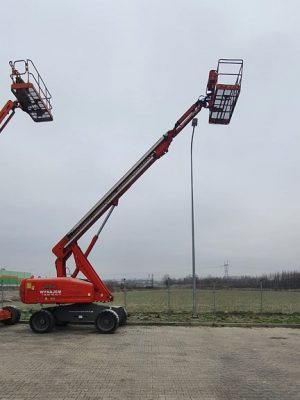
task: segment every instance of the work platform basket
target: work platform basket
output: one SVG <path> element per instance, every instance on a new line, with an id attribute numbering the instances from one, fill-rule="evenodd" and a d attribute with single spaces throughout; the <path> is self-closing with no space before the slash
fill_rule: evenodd
<path id="1" fill-rule="evenodd" d="M 212 92 L 209 107 L 210 112 L 209 117 L 209 123 L 214 124 L 220 124 L 225 125 L 229 124 L 238 98 L 240 93 L 243 69 L 243 60 L 239 59 L 220 59 L 218 63 L 217 71 L 211 71 L 216 73 L 217 81 Z"/>
<path id="2" fill-rule="evenodd" d="M 51 104 L 51 95 L 39 73 L 31 59 L 24 60 L 10 61 L 10 65 L 12 69 L 11 78 L 13 82 L 11 86 L 11 90 L 14 94 L 18 101 L 21 109 L 29 114 L 32 119 L 36 122 L 41 122 L 52 121 L 53 119 L 51 112 L 52 107 Z"/>

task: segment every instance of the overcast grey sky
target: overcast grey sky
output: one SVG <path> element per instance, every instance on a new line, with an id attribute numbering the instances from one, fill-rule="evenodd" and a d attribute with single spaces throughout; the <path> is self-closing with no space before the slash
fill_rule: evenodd
<path id="1" fill-rule="evenodd" d="M 198 0 L 118 0 L 114 1 L 70 0 L 34 1 L 2 3 L 0 70 L 1 104 L 14 96 L 10 93 L 9 60 L 29 58 L 34 61 L 53 96 L 53 123 L 36 124 L 20 109 L 0 137 L 1 227 L 0 235 L 1 267 L 32 272 L 37 275 L 55 275 L 54 256 L 50 250 L 65 234 L 162 135 L 169 130 L 183 113 L 205 91 L 209 69 L 216 69 L 218 58 L 244 58 L 244 73 L 242 91 L 230 126 L 208 125 L 208 110 L 201 111 L 194 141 L 194 167 L 196 234 L 196 272 L 201 276 L 209 274 L 223 276 L 222 263 L 229 259 L 231 275 L 256 274 L 299 268 L 300 205 L 300 144 L 297 117 L 298 113 L 299 17 L 300 6 L 297 0 L 208 1 Z M 184 276 L 191 272 L 190 163 L 190 125 L 172 143 L 169 153 L 157 162 L 121 199 L 90 258 L 97 272 L 104 278 L 143 277 L 153 273 L 155 278 L 163 275 Z M 84 249 L 100 225 L 96 224 L 80 243 Z"/>

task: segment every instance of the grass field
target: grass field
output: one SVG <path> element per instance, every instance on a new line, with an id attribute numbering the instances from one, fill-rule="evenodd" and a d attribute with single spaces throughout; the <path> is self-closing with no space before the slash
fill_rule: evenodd
<path id="1" fill-rule="evenodd" d="M 245 290 L 223 290 L 197 290 L 197 312 L 199 316 L 198 322 L 240 323 L 238 322 L 261 323 L 295 323 L 300 324 L 300 291 L 263 291 L 261 296 L 261 291 Z M 169 292 L 165 289 L 152 289 L 134 290 L 125 292 L 118 292 L 114 293 L 115 299 L 113 305 L 125 305 L 130 315 L 131 321 L 141 321 L 156 322 L 163 321 L 182 322 L 191 321 L 192 303 L 192 290 L 184 288 L 171 288 Z M 4 293 L 5 305 L 9 304 L 13 304 L 22 310 L 22 319 L 29 319 L 32 312 L 40 308 L 40 305 L 24 305 L 18 301 L 18 293 L 8 291 Z"/>
<path id="2" fill-rule="evenodd" d="M 197 290 L 197 309 L 199 313 L 222 312 L 247 312 L 260 313 L 261 311 L 271 313 L 282 313 L 291 314 L 296 312 L 300 312 L 300 291 L 263 291 L 261 296 L 261 291 L 249 290 L 212 290 Z M 173 288 L 169 292 L 165 289 L 155 289 L 127 291 L 126 295 L 122 292 L 115 292 L 115 303 L 122 304 L 126 303 L 127 308 L 131 313 L 142 312 L 160 312 L 164 311 L 183 312 L 190 312 L 192 308 L 192 289 Z"/>

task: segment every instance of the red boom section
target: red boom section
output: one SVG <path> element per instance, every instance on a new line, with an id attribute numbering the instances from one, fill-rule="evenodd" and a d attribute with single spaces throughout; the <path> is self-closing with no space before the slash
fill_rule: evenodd
<path id="1" fill-rule="evenodd" d="M 18 102 L 14 101 L 8 100 L 4 107 L 1 109 L 0 114 L 0 133 L 1 133 L 15 113 L 15 110 L 18 106 Z"/>

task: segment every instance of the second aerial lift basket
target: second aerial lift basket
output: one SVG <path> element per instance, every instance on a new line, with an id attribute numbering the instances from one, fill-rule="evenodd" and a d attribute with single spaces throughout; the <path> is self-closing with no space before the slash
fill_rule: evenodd
<path id="1" fill-rule="evenodd" d="M 12 69 L 11 77 L 12 81 L 11 89 L 18 101 L 20 108 L 29 114 L 32 119 L 36 122 L 41 122 L 52 121 L 53 119 L 51 112 L 52 107 L 51 104 L 51 95 L 48 89 L 34 64 L 31 60 L 23 60 L 11 61 L 10 65 Z"/>

